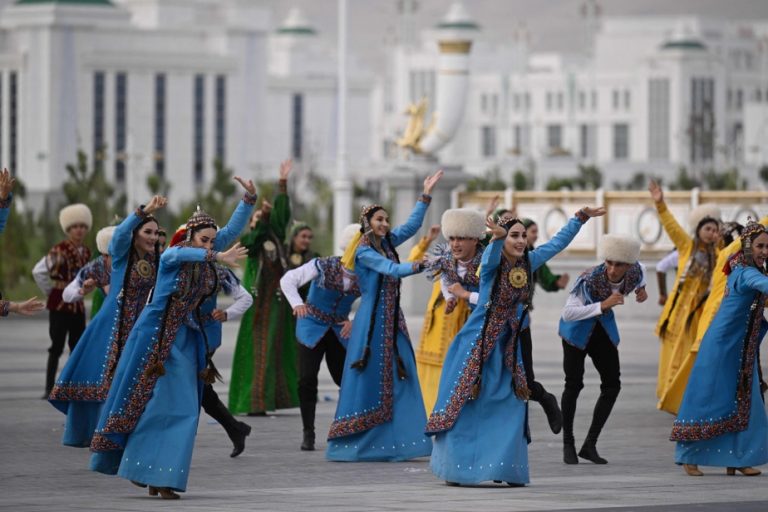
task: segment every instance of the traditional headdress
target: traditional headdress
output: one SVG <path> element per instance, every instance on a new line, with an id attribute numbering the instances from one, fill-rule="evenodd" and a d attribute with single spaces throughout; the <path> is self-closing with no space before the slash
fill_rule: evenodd
<path id="1" fill-rule="evenodd" d="M 99 253 L 106 255 L 109 253 L 109 246 L 116 226 L 108 226 L 99 230 L 96 235 L 96 243 Z"/>
<path id="2" fill-rule="evenodd" d="M 190 217 L 187 221 L 185 227 L 185 237 L 186 241 L 190 240 L 193 232 L 204 227 L 209 227 L 218 230 L 218 227 L 214 219 L 198 205 L 195 212 Z"/>
<path id="3" fill-rule="evenodd" d="M 92 214 L 88 206 L 81 203 L 65 206 L 59 213 L 59 220 L 62 230 L 66 233 L 71 226 L 78 224 L 85 224 L 88 228 L 90 230 L 92 226 Z"/>
<path id="4" fill-rule="evenodd" d="M 441 220 L 442 234 L 446 239 L 453 237 L 479 239 L 484 237 L 485 233 L 485 222 L 482 214 L 470 208 L 447 209 L 443 214 Z"/>
<path id="5" fill-rule="evenodd" d="M 765 226 L 751 219 L 750 217 L 740 236 L 742 244 L 742 249 L 747 265 L 753 265 L 752 246 L 752 241 L 760 234 L 767 231 L 766 230 Z"/>
<path id="6" fill-rule="evenodd" d="M 521 219 L 514 217 L 510 218 L 503 220 L 499 220 L 498 225 L 507 231 L 515 224 L 520 224 L 525 227 L 524 223 Z"/>
<path id="7" fill-rule="evenodd" d="M 377 211 L 385 209 L 380 204 L 372 204 L 362 208 L 359 219 L 358 231 L 349 242 L 341 259 L 342 264 L 348 271 L 354 271 L 354 266 L 355 254 L 363 235 L 371 232 L 370 220 Z"/>
<path id="8" fill-rule="evenodd" d="M 722 216 L 720 208 L 711 203 L 707 203 L 698 206 L 691 211 L 688 218 L 689 229 L 691 229 L 695 235 L 703 223 L 710 222 L 720 223 L 721 216 Z"/>
<path id="9" fill-rule="evenodd" d="M 290 240 L 294 237 L 301 231 L 307 229 L 311 230 L 311 227 L 306 222 L 294 220 L 290 230 Z"/>
<path id="10" fill-rule="evenodd" d="M 601 238 L 600 249 L 601 259 L 624 263 L 632 264 L 638 261 L 641 246 L 640 242 L 633 238 L 625 236 L 606 234 Z"/>

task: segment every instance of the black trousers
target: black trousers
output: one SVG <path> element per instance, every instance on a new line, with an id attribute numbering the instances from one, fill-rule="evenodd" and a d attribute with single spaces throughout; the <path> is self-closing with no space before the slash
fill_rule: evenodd
<path id="1" fill-rule="evenodd" d="M 311 349 L 300 343 L 298 344 L 299 378 L 299 385 L 298 390 L 303 427 L 305 431 L 314 431 L 314 424 L 318 390 L 318 375 L 323 358 L 325 357 L 327 367 L 334 382 L 340 387 L 341 383 L 346 351 L 338 339 L 332 328 L 328 330 L 315 347 Z"/>
<path id="2" fill-rule="evenodd" d="M 562 340 L 564 358 L 563 365 L 565 376 L 565 386 L 561 402 L 563 417 L 563 427 L 564 443 L 574 443 L 573 426 L 577 398 L 583 386 L 584 365 L 586 357 L 589 356 L 599 374 L 601 382 L 601 392 L 594 409 L 592 422 L 587 437 L 587 441 L 596 442 L 599 435 L 610 413 L 621 388 L 620 379 L 620 365 L 617 347 L 613 345 L 601 324 L 597 322 L 585 350 L 581 350 Z"/>
<path id="3" fill-rule="evenodd" d="M 46 393 L 50 393 L 54 385 L 58 366 L 58 361 L 64 350 L 65 343 L 69 346 L 70 352 L 74 349 L 82 334 L 85 329 L 86 323 L 85 313 L 71 313 L 55 311 L 49 311 L 49 336 L 51 340 L 51 344 L 48 357 L 46 375 Z"/>
<path id="4" fill-rule="evenodd" d="M 520 338 L 522 357 L 525 369 L 527 383 L 530 391 L 530 400 L 538 402 L 546 395 L 546 391 L 542 384 L 536 381 L 533 368 L 532 357 L 532 342 L 530 328 L 525 328 L 520 334 Z"/>
<path id="5" fill-rule="evenodd" d="M 220 424 L 231 438 L 239 433 L 239 426 L 240 422 L 236 420 L 225 405 L 221 401 L 218 395 L 211 384 L 204 384 L 201 403 L 203 410 Z"/>

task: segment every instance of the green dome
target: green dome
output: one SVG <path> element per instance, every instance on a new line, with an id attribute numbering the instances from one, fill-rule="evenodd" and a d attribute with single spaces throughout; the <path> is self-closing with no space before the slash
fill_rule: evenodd
<path id="1" fill-rule="evenodd" d="M 111 6 L 113 5 L 110 0 L 17 0 L 16 5 L 46 4 L 53 3 L 61 4 L 82 5 L 98 5 Z"/>

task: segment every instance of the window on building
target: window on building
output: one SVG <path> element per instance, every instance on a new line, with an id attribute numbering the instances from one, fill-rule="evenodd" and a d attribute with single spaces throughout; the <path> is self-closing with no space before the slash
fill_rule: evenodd
<path id="1" fill-rule="evenodd" d="M 530 93 L 526 92 L 524 96 L 525 100 L 525 108 L 526 110 L 530 110 L 532 107 L 532 102 Z"/>
<path id="2" fill-rule="evenodd" d="M 733 108 L 733 90 L 730 88 L 727 89 L 726 100 L 726 105 L 727 109 L 729 109 Z"/>
<path id="3" fill-rule="evenodd" d="M 491 115 L 495 117 L 497 115 L 498 111 L 498 95 L 496 94 L 492 94 L 491 97 L 490 108 L 491 106 Z"/>
<path id="4" fill-rule="evenodd" d="M 520 109 L 520 94 L 518 93 L 514 93 L 512 98 L 513 100 L 513 110 L 515 111 L 519 111 Z"/>
<path id="5" fill-rule="evenodd" d="M 755 101 L 757 102 L 761 102 L 762 100 L 762 95 L 761 88 L 760 90 L 759 88 L 755 90 Z"/>
<path id="6" fill-rule="evenodd" d="M 193 172 L 194 183 L 198 185 L 202 184 L 204 180 L 204 172 L 205 114 L 205 76 L 201 74 L 194 75 L 193 86 Z"/>
<path id="7" fill-rule="evenodd" d="M 743 99 L 744 94 L 742 89 L 737 89 L 736 94 L 736 101 L 735 108 L 740 111 L 743 107 Z"/>
<path id="8" fill-rule="evenodd" d="M 483 114 L 487 113 L 488 105 L 488 99 L 486 94 L 482 93 L 480 96 L 480 109 Z"/>
<path id="9" fill-rule="evenodd" d="M 17 158 L 18 138 L 18 122 L 19 116 L 18 107 L 19 103 L 18 98 L 18 75 L 16 71 L 12 71 L 9 76 L 9 153 L 8 157 L 10 172 L 15 175 L 17 172 L 17 166 L 18 162 Z"/>
<path id="10" fill-rule="evenodd" d="M 551 92 L 546 92 L 545 101 L 546 110 L 549 111 L 552 109 L 552 105 L 553 101 L 552 94 Z"/>
<path id="11" fill-rule="evenodd" d="M 564 95 L 562 92 L 558 92 L 557 95 L 557 107 L 558 111 L 562 111 L 564 108 Z"/>
<path id="12" fill-rule="evenodd" d="M 103 162 L 105 155 L 105 81 L 105 73 L 102 71 L 95 71 L 93 77 L 93 159 L 95 163 Z"/>
<path id="13" fill-rule="evenodd" d="M 496 130 L 494 126 L 483 126 L 481 129 L 481 146 L 482 156 L 486 158 L 496 157 Z"/>
<path id="14" fill-rule="evenodd" d="M 594 91 L 591 91 L 591 106 L 592 110 L 597 110 L 598 108 L 598 94 L 596 90 L 592 90 Z"/>
<path id="15" fill-rule="evenodd" d="M 294 160 L 298 161 L 302 160 L 303 138 L 303 94 L 297 93 L 292 96 L 292 110 L 291 114 L 292 118 L 292 146 L 291 153 Z"/>
<path id="16" fill-rule="evenodd" d="M 586 93 L 583 91 L 579 91 L 578 95 L 579 109 L 581 110 L 585 110 L 586 108 Z"/>
<path id="17" fill-rule="evenodd" d="M 513 149 L 519 154 L 525 154 L 529 152 L 530 148 L 530 126 L 523 124 L 519 124 L 513 126 L 513 141 L 514 145 Z"/>
<path id="18" fill-rule="evenodd" d="M 620 109 L 619 108 L 619 91 L 617 90 L 613 90 L 612 93 L 612 105 L 614 110 Z"/>
<path id="19" fill-rule="evenodd" d="M 630 149 L 629 144 L 629 125 L 624 123 L 618 123 L 613 125 L 613 156 L 615 160 L 624 160 L 629 158 L 629 153 Z"/>
<path id="20" fill-rule="evenodd" d="M 687 124 L 690 144 L 690 158 L 691 162 L 711 161 L 714 157 L 715 123 L 714 100 L 715 102 L 714 79 L 710 78 L 691 78 L 691 96 L 690 117 Z M 742 91 L 738 90 L 736 94 L 737 108 L 740 106 Z"/>
<path id="21" fill-rule="evenodd" d="M 649 157 L 652 160 L 669 160 L 670 138 L 670 84 L 669 79 L 663 78 L 649 79 L 648 129 Z"/>
<path id="22" fill-rule="evenodd" d="M 562 126 L 558 124 L 547 125 L 547 146 L 550 150 L 562 148 Z"/>
<path id="23" fill-rule="evenodd" d="M 579 128 L 580 134 L 580 150 L 579 154 L 581 158 L 588 159 L 594 159 L 596 156 L 596 126 L 592 124 L 581 124 Z"/>
<path id="24" fill-rule="evenodd" d="M 126 178 L 127 159 L 128 157 L 127 152 L 127 89 L 128 75 L 124 72 L 117 72 L 115 79 L 115 181 L 118 183 L 124 183 Z"/>
<path id="25" fill-rule="evenodd" d="M 163 177 L 165 174 L 165 156 L 166 124 L 166 75 L 161 73 L 155 75 L 154 92 L 154 166 L 154 170 L 157 175 Z"/>
<path id="26" fill-rule="evenodd" d="M 226 75 L 217 75 L 215 82 L 215 157 L 223 165 L 226 161 L 226 94 Z"/>
<path id="27" fill-rule="evenodd" d="M 630 90 L 624 90 L 623 97 L 624 108 L 628 111 L 631 107 L 631 95 Z"/>

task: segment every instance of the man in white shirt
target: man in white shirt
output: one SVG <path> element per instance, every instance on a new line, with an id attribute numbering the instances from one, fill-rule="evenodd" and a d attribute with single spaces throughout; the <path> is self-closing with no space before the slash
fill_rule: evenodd
<path id="1" fill-rule="evenodd" d="M 577 465 L 579 456 L 598 464 L 607 464 L 606 460 L 598 455 L 596 447 L 598 437 L 609 416 L 620 390 L 620 369 L 618 353 L 619 334 L 612 308 L 624 304 L 624 297 L 634 292 L 638 303 L 647 300 L 645 288 L 645 267 L 638 262 L 640 243 L 632 238 L 613 235 L 604 235 L 600 247 L 604 260 L 602 264 L 587 270 L 577 279 L 563 310 L 559 326 L 564 355 L 565 386 L 561 401 L 563 423 L 564 463 Z M 588 354 L 601 378 L 601 392 L 594 409 L 592 422 L 583 445 L 577 456 L 573 431 L 573 424 L 578 396 L 583 386 L 584 362 Z"/>

